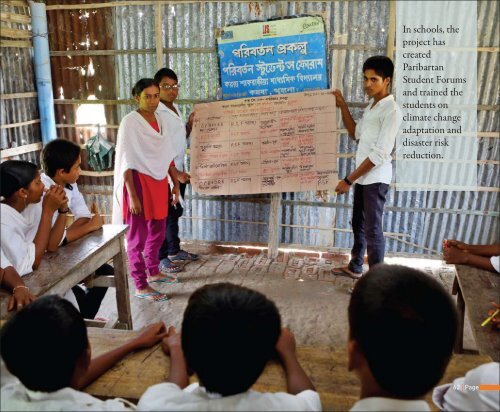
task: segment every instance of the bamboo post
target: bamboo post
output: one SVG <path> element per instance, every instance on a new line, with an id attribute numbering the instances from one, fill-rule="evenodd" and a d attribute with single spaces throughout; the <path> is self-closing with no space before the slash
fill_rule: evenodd
<path id="1" fill-rule="evenodd" d="M 156 46 L 156 59 L 157 71 L 163 67 L 163 47 L 162 30 L 163 10 L 163 6 L 161 3 L 157 3 L 154 5 L 155 15 L 155 34 L 156 42 L 155 40 Z"/>

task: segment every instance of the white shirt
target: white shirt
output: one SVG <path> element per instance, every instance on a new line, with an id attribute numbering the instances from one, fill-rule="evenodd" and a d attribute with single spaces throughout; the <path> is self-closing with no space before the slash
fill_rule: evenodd
<path id="1" fill-rule="evenodd" d="M 0 203 L 0 223 L 1 229 L 0 233 L 1 239 L 2 260 L 5 258 L 16 270 L 21 276 L 25 275 L 33 271 L 33 264 L 35 260 L 35 244 L 33 243 L 34 235 L 31 239 L 29 235 L 32 230 L 32 226 L 29 220 L 15 209 L 5 203 Z"/>
<path id="2" fill-rule="evenodd" d="M 500 256 L 492 256 L 490 259 L 490 261 L 493 267 L 497 273 L 500 273 Z"/>
<path id="3" fill-rule="evenodd" d="M 2 268 L 4 258 L 17 271 L 20 276 L 33 272 L 33 265 L 35 261 L 35 248 L 34 239 L 38 230 L 41 217 L 41 206 L 42 202 L 35 204 L 31 204 L 21 213 L 4 203 L 0 203 L 1 243 L 0 245 L 2 252 L 1 256 L 2 260 Z M 70 288 L 62 297 L 71 302 L 77 309 L 79 308 L 74 294 Z"/>
<path id="4" fill-rule="evenodd" d="M 81 218 L 91 218 L 91 213 L 87 205 L 83 196 L 79 191 L 76 183 L 68 185 L 64 188 L 66 195 L 68 199 L 68 206 L 71 212 L 74 216 L 75 221 Z M 44 173 L 41 174 L 41 179 L 47 189 L 56 184 L 49 176 Z M 54 225 L 59 214 L 57 210 L 54 214 L 52 221 L 52 226 Z M 41 208 L 41 202 L 40 205 Z"/>
<path id="5" fill-rule="evenodd" d="M 368 106 L 365 109 L 362 119 L 356 124 L 355 137 L 359 142 L 356 157 L 356 168 L 368 157 L 375 166 L 370 171 L 356 180 L 357 184 L 366 185 L 376 183 L 384 183 L 389 184 L 392 179 L 392 159 L 391 154 L 394 148 L 396 139 L 402 120 L 401 110 L 394 100 L 393 95 L 389 95 L 382 99 L 372 108 L 374 100 L 370 99 Z"/>
<path id="6" fill-rule="evenodd" d="M 359 399 L 349 411 L 432 411 L 425 400 L 405 400 L 392 398 L 376 397 L 367 397 L 369 398 Z"/>
<path id="7" fill-rule="evenodd" d="M 465 376 L 455 379 L 452 383 L 439 386 L 434 389 L 432 398 L 434 403 L 440 410 L 447 411 L 498 411 L 500 403 L 500 392 L 492 390 L 488 391 L 482 390 L 473 390 L 468 388 L 478 386 L 482 384 L 497 385 L 500 383 L 500 364 L 497 362 L 491 362 L 480 366 L 467 372 Z"/>
<path id="8" fill-rule="evenodd" d="M 143 395 L 137 405 L 138 410 L 147 411 L 163 411 L 167 410 L 176 411 L 269 411 L 273 410 L 280 411 L 322 411 L 319 394 L 311 390 L 307 390 L 295 395 L 281 392 L 277 393 L 262 393 L 250 390 L 239 394 L 223 397 L 221 395 L 209 393 L 197 383 L 193 383 L 183 390 L 174 383 L 162 383 L 150 387 Z"/>
<path id="9" fill-rule="evenodd" d="M 164 104 L 160 102 L 157 111 L 160 116 L 164 116 L 168 125 L 168 134 L 171 139 L 175 154 L 174 161 L 176 169 L 180 171 L 184 171 L 184 158 L 186 150 L 186 126 L 180 114 L 181 113 L 177 104 L 173 103 L 177 113 L 170 109 Z"/>
<path id="10" fill-rule="evenodd" d="M 11 381 L 1 387 L 1 410 L 8 411 L 127 411 L 136 410 L 135 406 L 131 403 L 123 399 L 117 398 L 103 401 L 83 392 L 67 387 L 54 392 L 39 392 L 30 390 L 24 387 L 16 378 L 14 382 Z"/>

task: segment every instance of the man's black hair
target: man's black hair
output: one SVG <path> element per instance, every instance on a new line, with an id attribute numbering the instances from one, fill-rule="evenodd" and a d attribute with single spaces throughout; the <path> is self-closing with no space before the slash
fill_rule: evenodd
<path id="1" fill-rule="evenodd" d="M 385 56 L 372 56 L 365 61 L 363 65 L 363 72 L 370 69 L 374 70 L 376 74 L 380 76 L 384 79 L 389 77 L 393 80 L 394 69 L 394 65 L 391 59 Z"/>
<path id="2" fill-rule="evenodd" d="M 455 306 L 449 294 L 442 285 L 428 275 L 415 269 L 397 265 L 387 265 L 381 264 L 376 266 L 358 281 L 351 296 L 348 312 L 351 339 L 357 342 L 367 361 L 372 374 L 381 388 L 396 398 L 412 399 L 422 396 L 435 386 L 442 377 L 450 359 L 457 330 L 457 316 Z"/>
<path id="3" fill-rule="evenodd" d="M 132 89 L 132 96 L 137 97 L 141 94 L 143 90 L 151 86 L 156 86 L 159 90 L 159 84 L 154 79 L 148 78 L 142 78 L 136 83 Z"/>
<path id="4" fill-rule="evenodd" d="M 31 162 L 19 160 L 8 160 L 0 164 L 0 195 L 6 198 L 10 197 L 21 188 L 25 188 L 27 189 L 31 182 L 36 178 L 38 171 L 38 167 Z"/>
<path id="5" fill-rule="evenodd" d="M 154 80 L 159 84 L 164 77 L 167 77 L 173 80 L 177 83 L 178 83 L 178 78 L 175 72 L 169 68 L 163 68 L 159 70 L 158 70 L 154 77 Z"/>
<path id="6" fill-rule="evenodd" d="M 56 295 L 49 295 L 37 299 L 10 318 L 0 331 L 1 355 L 9 371 L 19 379 L 25 387 L 33 391 L 52 392 L 70 386 L 72 377 L 78 360 L 85 352 L 88 344 L 87 333 L 83 318 L 75 307 L 68 301 Z"/>
<path id="7" fill-rule="evenodd" d="M 40 157 L 40 162 L 43 170 L 49 177 L 53 178 L 56 174 L 57 170 L 62 169 L 67 173 L 68 173 L 77 161 L 81 153 L 81 148 L 77 144 L 65 139 L 55 139 L 46 144 L 43 148 Z"/>
<path id="8" fill-rule="evenodd" d="M 228 283 L 219 283 L 205 286 L 195 291 L 189 299 L 182 323 L 182 346 L 188 366 L 194 371 L 207 391 L 227 396 L 244 392 L 252 386 L 261 374 L 267 362 L 275 354 L 275 346 L 281 332 L 281 319 L 276 305 L 264 295 L 256 291 L 240 286 Z"/>

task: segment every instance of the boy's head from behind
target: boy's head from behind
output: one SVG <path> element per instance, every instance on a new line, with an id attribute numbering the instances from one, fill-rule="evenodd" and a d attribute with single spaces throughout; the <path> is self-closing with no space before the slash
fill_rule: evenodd
<path id="1" fill-rule="evenodd" d="M 227 396 L 243 392 L 249 389 L 261 374 L 267 362 L 275 354 L 275 346 L 281 332 L 281 320 L 276 304 L 257 291 L 229 283 L 219 283 L 205 286 L 195 291 L 191 296 L 184 314 L 182 325 L 182 346 L 188 366 L 194 371 L 207 391 Z"/>
<path id="2" fill-rule="evenodd" d="M 43 147 L 40 158 L 40 161 L 42 168 L 47 175 L 53 179 L 55 177 L 62 180 L 64 184 L 71 184 L 76 182 L 80 174 L 81 152 L 80 146 L 70 141 L 62 139 L 57 139 L 51 141 Z"/>
<path id="3" fill-rule="evenodd" d="M 82 316 L 70 302 L 55 295 L 51 295 L 39 298 L 14 315 L 1 329 L 1 355 L 9 371 L 22 382 L 24 386 L 33 391 L 52 392 L 70 386 L 74 386 L 76 375 L 87 370 L 90 359 L 90 352 L 86 329 Z"/>
<path id="4" fill-rule="evenodd" d="M 357 282 L 351 297 L 348 311 L 349 321 L 349 370 L 356 370 L 362 381 L 369 374 L 386 396 L 405 399 L 412 399 L 421 397 L 437 384 L 442 377 L 450 359 L 457 329 L 457 317 L 455 307 L 450 295 L 446 291 L 435 279 L 417 270 L 402 266 L 381 264 L 376 266 Z M 369 393 L 373 393 L 374 388 L 361 388 Z"/>

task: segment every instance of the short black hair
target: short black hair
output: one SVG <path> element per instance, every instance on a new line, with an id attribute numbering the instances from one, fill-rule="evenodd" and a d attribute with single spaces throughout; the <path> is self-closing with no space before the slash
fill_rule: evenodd
<path id="1" fill-rule="evenodd" d="M 86 351 L 88 344 L 87 331 L 82 316 L 70 302 L 56 295 L 50 295 L 39 298 L 28 305 L 7 321 L 0 331 L 1 355 L 9 371 L 19 379 L 25 387 L 33 391 L 52 392 L 70 386 L 72 377 L 78 360 Z"/>
<path id="2" fill-rule="evenodd" d="M 164 77 L 167 77 L 173 80 L 178 83 L 178 78 L 175 72 L 169 68 L 163 68 L 159 70 L 158 70 L 154 77 L 154 80 L 159 84 Z"/>
<path id="3" fill-rule="evenodd" d="M 393 78 L 394 69 L 394 65 L 392 61 L 389 57 L 385 56 L 372 56 L 365 61 L 363 65 L 363 72 L 369 69 L 371 69 L 375 71 L 377 75 L 381 76 L 384 79 L 388 77 Z"/>
<path id="4" fill-rule="evenodd" d="M 137 97 L 141 94 L 143 90 L 151 86 L 156 86 L 159 90 L 159 84 L 154 79 L 148 78 L 142 78 L 136 83 L 132 89 L 132 96 Z"/>
<path id="5" fill-rule="evenodd" d="M 55 139 L 46 144 L 43 148 L 40 155 L 40 161 L 43 171 L 50 177 L 54 177 L 58 169 L 62 169 L 67 173 L 69 173 L 71 169 L 77 161 L 81 153 L 81 149 L 80 146 L 73 142 L 63 139 Z"/>
<path id="6" fill-rule="evenodd" d="M 269 359 L 274 356 L 276 344 L 281 332 L 281 319 L 276 305 L 264 295 L 251 289 L 228 283 L 218 283 L 205 286 L 195 291 L 189 299 L 182 323 L 182 346 L 189 368 L 194 371 L 207 391 L 229 396 L 246 391 L 253 385 L 260 375 Z"/>
<path id="7" fill-rule="evenodd" d="M 348 310 L 350 333 L 350 338 L 357 342 L 367 361 L 373 375 L 380 387 L 395 397 L 407 399 L 421 397 L 434 387 L 442 377 L 450 359 L 457 330 L 457 313 L 450 295 L 441 284 L 430 276 L 418 270 L 403 266 L 378 264 L 357 282 L 352 294 Z"/>
<path id="8" fill-rule="evenodd" d="M 36 178 L 38 171 L 38 167 L 33 163 L 21 160 L 8 160 L 0 164 L 0 195 L 7 199 L 13 195 L 16 192 L 22 188 L 26 188 L 27 189 L 31 182 Z"/>

